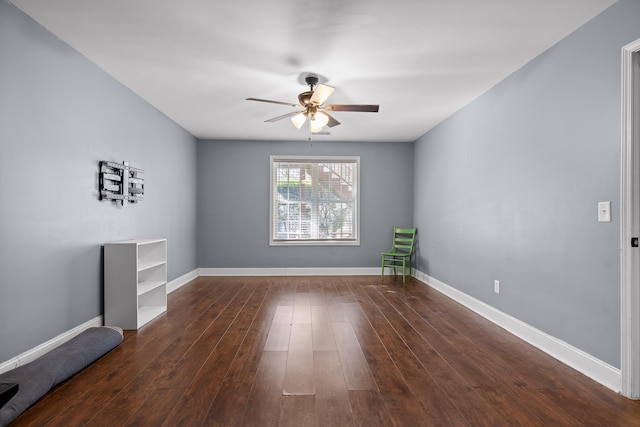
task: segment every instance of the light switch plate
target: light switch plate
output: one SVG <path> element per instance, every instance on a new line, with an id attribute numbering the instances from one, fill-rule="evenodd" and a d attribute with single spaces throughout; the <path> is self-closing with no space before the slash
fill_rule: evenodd
<path id="1" fill-rule="evenodd" d="M 610 201 L 607 201 L 603 202 L 598 202 L 598 222 L 611 222 L 611 203 Z"/>

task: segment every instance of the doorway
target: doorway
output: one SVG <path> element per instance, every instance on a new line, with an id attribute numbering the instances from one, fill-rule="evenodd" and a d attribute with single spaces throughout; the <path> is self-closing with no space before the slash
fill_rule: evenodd
<path id="1" fill-rule="evenodd" d="M 640 235 L 640 39 L 622 48 L 622 120 L 621 145 L 621 229 L 620 237 L 621 251 L 621 394 L 633 399 L 640 399 L 640 251 L 637 240 Z"/>

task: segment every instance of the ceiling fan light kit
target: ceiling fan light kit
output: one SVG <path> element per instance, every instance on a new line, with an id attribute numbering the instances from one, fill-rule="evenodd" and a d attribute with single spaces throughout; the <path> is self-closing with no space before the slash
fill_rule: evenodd
<path id="1" fill-rule="evenodd" d="M 309 117 L 310 132 L 314 133 L 320 133 L 325 126 L 332 127 L 339 125 L 341 123 L 326 112 L 329 111 L 346 111 L 369 112 L 378 112 L 380 106 L 369 104 L 370 105 L 350 104 L 332 104 L 324 105 L 329 96 L 334 92 L 335 88 L 324 84 L 318 83 L 318 77 L 314 75 L 308 75 L 305 80 L 309 86 L 309 90 L 301 93 L 298 96 L 299 104 L 268 100 L 257 98 L 246 98 L 246 100 L 278 104 L 292 106 L 303 110 L 297 111 L 266 120 L 264 122 L 273 122 L 281 120 L 285 118 L 290 118 L 295 127 L 300 129 Z"/>
<path id="2" fill-rule="evenodd" d="M 306 115 L 303 111 L 294 116 L 291 120 L 295 127 L 299 129 L 300 129 L 305 122 L 306 120 Z"/>
<path id="3" fill-rule="evenodd" d="M 327 125 L 329 121 L 329 117 L 324 113 L 320 112 L 316 112 L 312 117 L 310 121 L 310 126 L 311 132 L 316 133 L 322 131 L 323 127 Z"/>

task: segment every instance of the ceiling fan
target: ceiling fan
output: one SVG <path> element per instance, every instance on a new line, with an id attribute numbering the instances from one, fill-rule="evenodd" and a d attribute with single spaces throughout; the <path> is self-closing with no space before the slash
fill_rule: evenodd
<path id="1" fill-rule="evenodd" d="M 362 104 L 324 104 L 336 88 L 323 84 L 318 84 L 318 77 L 314 75 L 308 75 L 304 80 L 310 87 L 308 91 L 303 92 L 298 95 L 298 104 L 255 98 L 245 98 L 247 100 L 271 103 L 292 106 L 297 108 L 296 111 L 266 120 L 265 122 L 275 122 L 289 117 L 299 130 L 305 122 L 308 117 L 311 133 L 317 133 L 321 131 L 324 126 L 333 127 L 341 123 L 334 118 L 327 111 L 379 112 L 379 105 Z"/>

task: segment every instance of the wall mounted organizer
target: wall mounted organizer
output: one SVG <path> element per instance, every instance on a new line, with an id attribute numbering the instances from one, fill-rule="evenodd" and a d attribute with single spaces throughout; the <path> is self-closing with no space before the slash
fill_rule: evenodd
<path id="1" fill-rule="evenodd" d="M 143 200 L 144 188 L 144 179 L 138 175 L 144 172 L 142 169 L 135 168 L 129 165 L 126 161 L 121 164 L 107 161 L 100 161 L 99 186 L 100 200 L 113 200 L 120 203 L 124 206 L 129 202 L 134 203 Z"/>

